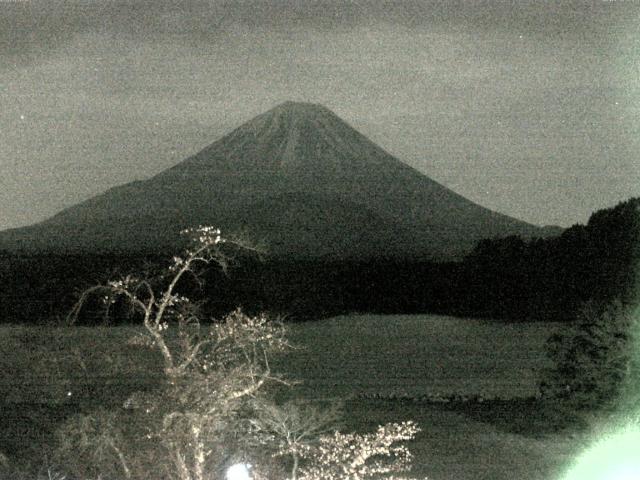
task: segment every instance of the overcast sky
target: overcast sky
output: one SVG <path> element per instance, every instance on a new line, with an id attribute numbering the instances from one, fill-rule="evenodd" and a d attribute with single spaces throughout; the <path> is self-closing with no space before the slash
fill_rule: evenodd
<path id="1" fill-rule="evenodd" d="M 0 0 L 0 229 L 31 224 L 113 186 L 156 174 L 209 144 L 234 127 L 286 99 L 322 103 L 399 159 L 479 204 L 536 224 L 568 225 L 586 221 L 591 212 L 640 194 L 640 1 L 553 2 L 391 2 L 352 0 L 333 1 L 124 1 Z"/>

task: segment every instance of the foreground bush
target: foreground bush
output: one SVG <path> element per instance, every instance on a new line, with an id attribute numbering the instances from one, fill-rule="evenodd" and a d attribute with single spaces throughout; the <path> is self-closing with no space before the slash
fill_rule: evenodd
<path id="1" fill-rule="evenodd" d="M 630 310 L 618 301 L 604 305 L 591 301 L 584 305 L 575 322 L 563 332 L 551 336 L 547 344 L 547 351 L 553 366 L 544 371 L 540 386 L 541 395 L 565 401 L 578 408 L 596 409 L 610 407 L 619 402 L 624 391 L 632 383 L 636 384 L 637 366 L 633 360 L 635 353 L 634 329 L 638 327 Z"/>

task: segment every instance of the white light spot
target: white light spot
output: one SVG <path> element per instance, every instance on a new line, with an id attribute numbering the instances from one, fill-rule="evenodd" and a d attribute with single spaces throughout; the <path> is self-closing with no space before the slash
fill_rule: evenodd
<path id="1" fill-rule="evenodd" d="M 617 433 L 610 435 L 606 435 L 588 450 L 580 456 L 578 460 L 564 480 L 635 480 L 640 478 L 640 464 L 637 453 L 637 446 L 640 439 L 640 432 L 633 426 L 628 426 Z"/>
<path id="2" fill-rule="evenodd" d="M 249 470 L 252 466 L 249 464 L 240 463 L 232 465 L 227 471 L 226 476 L 226 480 L 252 480 L 250 475 Z"/>

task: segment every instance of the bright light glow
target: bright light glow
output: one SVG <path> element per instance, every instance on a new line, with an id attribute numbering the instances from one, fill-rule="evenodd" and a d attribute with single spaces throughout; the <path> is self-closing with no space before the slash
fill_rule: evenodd
<path id="1" fill-rule="evenodd" d="M 625 429 L 600 441 L 581 456 L 576 464 L 563 480 L 640 480 L 640 430 L 636 428 Z"/>
<path id="2" fill-rule="evenodd" d="M 250 472 L 251 464 L 238 463 L 233 465 L 227 470 L 226 477 L 227 480 L 251 480 Z"/>

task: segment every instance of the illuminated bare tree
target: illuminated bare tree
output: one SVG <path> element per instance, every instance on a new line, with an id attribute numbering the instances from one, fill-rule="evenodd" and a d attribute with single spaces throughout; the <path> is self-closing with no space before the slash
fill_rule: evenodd
<path id="1" fill-rule="evenodd" d="M 412 455 L 407 447 L 398 443 L 414 439 L 416 435 L 420 430 L 414 422 L 409 421 L 400 423 L 390 423 L 379 427 L 375 433 L 367 434 L 344 434 L 337 431 L 331 434 L 321 436 L 318 442 L 311 444 L 305 444 L 300 446 L 297 453 L 307 462 L 300 469 L 299 480 L 358 480 L 373 479 L 400 480 L 399 475 L 408 472 L 411 468 Z"/>
<path id="2" fill-rule="evenodd" d="M 191 238 L 190 246 L 183 255 L 174 257 L 165 279 L 165 287 L 160 289 L 149 279 L 130 276 L 85 291 L 69 316 L 74 322 L 83 304 L 90 295 L 100 292 L 107 307 L 124 298 L 134 313 L 142 316 L 144 329 L 131 343 L 156 350 L 161 355 L 165 380 L 161 394 L 136 394 L 126 401 L 126 407 L 140 411 L 147 420 L 145 434 L 148 440 L 157 442 L 164 450 L 169 461 L 165 467 L 165 475 L 182 480 L 204 480 L 208 470 L 217 468 L 223 460 L 221 446 L 232 428 L 237 413 L 247 399 L 253 398 L 270 382 L 284 381 L 271 373 L 269 355 L 287 348 L 282 324 L 269 321 L 264 315 L 251 317 L 238 310 L 207 326 L 201 325 L 201 315 L 197 305 L 175 291 L 185 274 L 198 278 L 197 266 L 212 264 L 226 270 L 229 260 L 229 246 L 249 248 L 242 243 L 225 241 L 218 230 L 209 226 L 182 231 Z"/>
<path id="3" fill-rule="evenodd" d="M 108 412 L 100 418 L 84 415 L 68 423 L 65 431 L 68 455 L 73 455 L 75 444 L 104 458 L 111 456 L 126 478 L 163 478 L 181 480 L 204 480 L 220 473 L 237 451 L 248 447 L 269 451 L 272 458 L 289 457 L 292 461 L 291 480 L 362 480 L 379 476 L 388 480 L 410 468 L 411 454 L 400 442 L 413 439 L 419 428 L 412 422 L 383 425 L 373 435 L 342 434 L 334 430 L 335 409 L 322 410 L 293 403 L 278 406 L 265 400 L 263 394 L 269 384 L 286 381 L 272 373 L 269 360 L 272 355 L 288 349 L 283 324 L 270 321 L 263 315 L 249 316 L 237 309 L 221 320 L 203 326 L 197 305 L 177 292 L 181 279 L 188 275 L 199 280 L 198 267 L 212 264 L 226 270 L 230 258 L 229 247 L 247 248 L 243 243 L 226 241 L 212 226 L 183 231 L 191 238 L 190 246 L 183 255 L 174 257 L 166 274 L 156 279 L 140 278 L 131 275 L 85 291 L 69 316 L 70 322 L 75 322 L 83 305 L 90 296 L 100 293 L 107 309 L 120 299 L 130 306 L 132 314 L 142 317 L 143 329 L 128 343 L 157 352 L 162 365 L 163 378 L 152 392 L 138 392 L 130 396 L 123 405 L 138 421 L 142 448 L 127 448 L 116 417 Z M 254 478 L 264 478 L 269 472 L 256 469 Z"/>
<path id="4" fill-rule="evenodd" d="M 321 435 L 334 431 L 339 421 L 341 405 L 334 403 L 327 408 L 320 408 L 311 404 L 291 401 L 279 406 L 270 402 L 260 401 L 255 406 L 256 416 L 250 420 L 254 433 L 264 444 L 272 446 L 276 451 L 272 453 L 276 457 L 287 457 L 291 458 L 290 475 L 290 480 L 297 480 L 300 461 L 300 451 L 307 445 L 314 443 Z"/>

